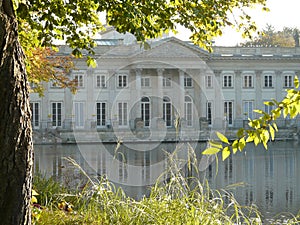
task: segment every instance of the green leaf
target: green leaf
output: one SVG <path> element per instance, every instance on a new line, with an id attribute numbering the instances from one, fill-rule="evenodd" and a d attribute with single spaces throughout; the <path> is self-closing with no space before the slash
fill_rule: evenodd
<path id="1" fill-rule="evenodd" d="M 212 147 L 218 148 L 219 149 L 223 148 L 222 144 L 219 142 L 213 141 L 209 141 L 209 145 Z"/>
<path id="2" fill-rule="evenodd" d="M 244 134 L 244 129 L 242 128 L 240 128 L 237 133 L 237 135 L 239 138 L 243 136 Z"/>
<path id="3" fill-rule="evenodd" d="M 253 110 L 253 112 L 260 114 L 264 114 L 265 113 L 261 110 L 255 109 L 257 110 Z"/>
<path id="4" fill-rule="evenodd" d="M 216 132 L 217 135 L 220 140 L 225 143 L 229 144 L 229 142 L 227 138 L 228 137 L 226 137 L 222 134 L 220 132 Z"/>
<path id="5" fill-rule="evenodd" d="M 278 132 L 278 128 L 276 123 L 274 123 L 272 124 L 276 132 Z"/>
<path id="6" fill-rule="evenodd" d="M 285 107 L 283 111 L 283 115 L 285 119 L 289 113 L 289 108 L 287 107 Z"/>
<path id="7" fill-rule="evenodd" d="M 232 145 L 232 150 L 234 154 L 238 151 L 238 140 L 235 140 Z"/>
<path id="8" fill-rule="evenodd" d="M 217 148 L 208 148 L 206 149 L 201 153 L 204 155 L 212 155 L 217 153 L 221 150 Z"/>
<path id="9" fill-rule="evenodd" d="M 230 156 L 230 150 L 228 146 L 226 147 L 222 150 L 222 159 L 223 161 Z"/>
<path id="10" fill-rule="evenodd" d="M 254 141 L 255 146 L 257 146 L 260 142 L 260 138 L 256 135 L 255 134 Z"/>
<path id="11" fill-rule="evenodd" d="M 273 127 L 271 127 L 273 126 L 269 124 L 269 130 L 271 137 L 272 142 L 275 138 L 275 131 Z"/>
<path id="12" fill-rule="evenodd" d="M 94 59 L 89 56 L 87 58 L 87 64 L 89 67 L 96 68 L 97 66 L 96 60 Z"/>
<path id="13" fill-rule="evenodd" d="M 241 152 L 243 150 L 246 145 L 246 142 L 244 137 L 242 137 L 239 141 L 238 146 L 238 148 Z"/>
<path id="14" fill-rule="evenodd" d="M 299 80 L 298 76 L 295 76 L 294 81 L 295 88 L 299 88 Z"/>

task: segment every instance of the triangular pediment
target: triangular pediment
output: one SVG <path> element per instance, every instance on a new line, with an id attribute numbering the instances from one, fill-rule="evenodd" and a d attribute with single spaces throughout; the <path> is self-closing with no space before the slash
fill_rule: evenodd
<path id="1" fill-rule="evenodd" d="M 146 50 L 139 54 L 140 57 L 153 58 L 196 58 L 198 57 L 203 58 L 207 58 L 209 54 L 203 50 L 199 48 L 194 45 L 187 43 L 175 38 L 170 38 L 161 41 L 155 45 L 152 45 L 150 49 Z"/>

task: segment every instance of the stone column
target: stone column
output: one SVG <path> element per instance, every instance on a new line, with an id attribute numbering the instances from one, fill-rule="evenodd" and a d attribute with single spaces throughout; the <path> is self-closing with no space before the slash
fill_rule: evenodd
<path id="1" fill-rule="evenodd" d="M 283 81 L 282 76 L 282 72 L 280 71 L 275 71 L 275 81 L 274 79 L 275 83 L 274 87 L 275 89 L 275 99 L 280 100 L 282 99 L 282 94 L 283 86 L 282 79 Z"/>
<path id="2" fill-rule="evenodd" d="M 94 119 L 92 115 L 95 114 L 96 110 L 95 108 L 94 91 L 94 85 L 95 87 L 94 80 L 94 75 L 91 69 L 88 69 L 86 73 L 86 82 L 84 85 L 87 93 L 86 106 L 84 106 L 86 111 L 85 119 L 86 121 L 85 128 L 88 129 L 95 128 L 96 124 L 95 123 L 95 117 Z"/>
<path id="3" fill-rule="evenodd" d="M 139 68 L 135 69 L 136 79 L 136 96 L 132 96 L 135 101 L 138 102 L 140 101 L 142 96 L 141 83 L 142 69 L 137 69 Z M 136 113 L 136 117 L 139 118 L 141 118 L 141 113 L 140 104 Z"/>
<path id="4" fill-rule="evenodd" d="M 157 115 L 155 115 L 159 118 L 163 118 L 163 75 L 164 69 L 157 69 L 157 91 L 155 96 L 157 97 Z"/>
<path id="5" fill-rule="evenodd" d="M 262 72 L 261 70 L 257 70 L 255 71 L 256 75 L 255 89 L 256 97 L 255 95 L 256 103 L 256 108 L 261 109 L 262 109 L 263 105 L 262 104 Z"/>
<path id="6" fill-rule="evenodd" d="M 241 120 L 243 120 L 244 119 L 243 114 L 243 110 L 242 93 L 242 75 L 241 71 L 237 70 L 236 72 L 235 70 L 235 82 L 234 86 L 235 90 L 235 101 L 236 99 L 235 105 L 236 119 Z"/>
<path id="7" fill-rule="evenodd" d="M 179 89 L 177 94 L 178 96 L 179 102 L 178 100 L 179 104 L 178 108 L 180 116 L 182 119 L 185 115 L 184 114 L 184 105 L 185 93 L 184 82 L 185 70 L 179 70 Z"/>

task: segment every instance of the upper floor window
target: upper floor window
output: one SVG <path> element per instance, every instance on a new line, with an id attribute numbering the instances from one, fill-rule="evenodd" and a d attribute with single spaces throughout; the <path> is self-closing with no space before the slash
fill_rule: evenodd
<path id="1" fill-rule="evenodd" d="M 205 78 L 205 83 L 207 88 L 212 88 L 213 84 L 212 75 L 206 75 Z"/>
<path id="2" fill-rule="evenodd" d="M 254 86 L 253 83 L 253 75 L 244 75 L 243 78 L 243 87 L 246 88 L 252 88 Z"/>
<path id="3" fill-rule="evenodd" d="M 228 87 L 233 87 L 233 75 L 223 75 L 223 87 L 227 88 Z"/>
<path id="4" fill-rule="evenodd" d="M 192 87 L 193 85 L 193 81 L 191 77 L 187 75 L 185 75 L 184 78 L 184 87 Z"/>
<path id="5" fill-rule="evenodd" d="M 284 87 L 290 87 L 288 88 L 293 87 L 293 75 L 285 75 L 284 78 Z"/>
<path id="6" fill-rule="evenodd" d="M 128 75 L 124 75 L 124 74 L 122 75 L 118 75 L 117 78 L 117 87 L 121 88 L 129 86 L 128 85 Z"/>
<path id="7" fill-rule="evenodd" d="M 148 77 L 142 77 L 141 80 L 141 87 L 150 87 L 150 78 Z"/>
<path id="8" fill-rule="evenodd" d="M 273 76 L 271 75 L 265 75 L 264 78 L 264 87 L 273 87 Z"/>
<path id="9" fill-rule="evenodd" d="M 171 87 L 171 78 L 169 77 L 163 77 L 163 87 Z"/>
<path id="10" fill-rule="evenodd" d="M 79 88 L 85 87 L 84 86 L 84 75 L 80 74 L 75 74 L 74 77 L 75 86 Z"/>
<path id="11" fill-rule="evenodd" d="M 106 80 L 106 75 L 96 75 L 96 87 L 102 88 L 106 88 L 107 87 Z"/>

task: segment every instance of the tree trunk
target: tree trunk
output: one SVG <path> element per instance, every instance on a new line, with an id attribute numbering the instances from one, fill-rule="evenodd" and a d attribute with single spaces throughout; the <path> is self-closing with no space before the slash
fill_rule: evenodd
<path id="1" fill-rule="evenodd" d="M 0 224 L 7 225 L 24 225 L 31 224 L 30 202 L 31 196 L 32 167 L 33 163 L 32 133 L 29 97 L 25 67 L 24 62 L 24 56 L 18 38 L 17 21 L 13 9 L 11 0 L 0 0 Z"/>

